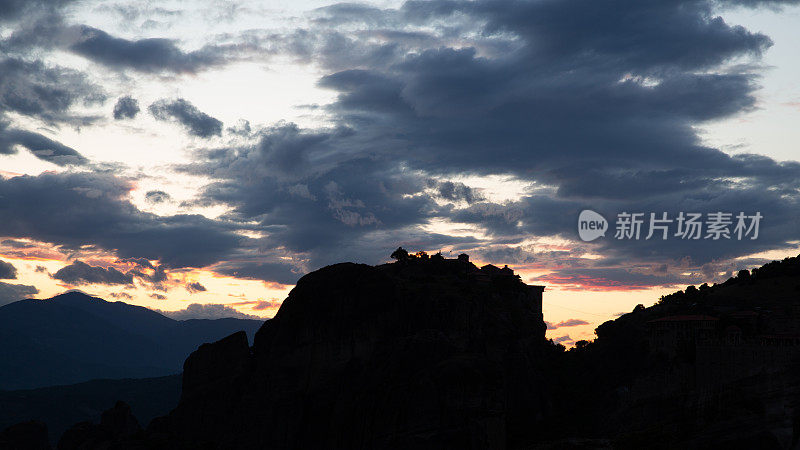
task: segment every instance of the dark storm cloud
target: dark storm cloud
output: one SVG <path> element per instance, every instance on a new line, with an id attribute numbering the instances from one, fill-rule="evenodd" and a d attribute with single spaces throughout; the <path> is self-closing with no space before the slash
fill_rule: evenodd
<path id="1" fill-rule="evenodd" d="M 124 273 L 113 267 L 106 268 L 89 265 L 77 259 L 73 263 L 58 270 L 52 277 L 72 285 L 93 284 L 116 285 L 129 285 L 133 284 L 133 275 L 129 273 Z"/>
<path id="2" fill-rule="evenodd" d="M 283 248 L 307 256 L 309 269 L 339 261 L 344 258 L 367 262 L 384 261 L 400 241 L 427 248 L 440 248 L 454 243 L 475 242 L 474 238 L 453 237 L 419 230 L 417 226 L 421 221 L 434 216 L 439 208 L 433 198 L 423 193 L 428 187 L 427 178 L 409 173 L 376 158 L 364 158 L 341 164 L 337 161 L 347 150 L 339 140 L 348 133 L 337 129 L 306 134 L 293 127 L 264 130 L 265 135 L 250 147 L 207 152 L 208 160 L 185 167 L 187 172 L 214 177 L 221 180 L 206 187 L 202 196 L 203 201 L 223 203 L 233 207 L 231 214 L 236 220 L 257 222 L 256 229 L 267 232 L 267 236 L 259 241 L 259 246 L 268 249 Z M 239 276 L 294 283 L 299 275 L 284 264 L 242 264 L 235 262 L 215 269 Z M 294 150 L 302 152 L 301 160 L 315 160 L 315 165 L 282 159 Z"/>
<path id="3" fill-rule="evenodd" d="M 148 109 L 155 118 L 162 121 L 167 121 L 174 120 L 184 126 L 191 135 L 206 138 L 216 135 L 217 136 L 221 135 L 223 123 L 215 118 L 201 111 L 189 102 L 181 98 L 173 100 L 162 99 L 150 105 Z"/>
<path id="4" fill-rule="evenodd" d="M 259 261 L 255 262 L 239 261 L 232 261 L 223 263 L 214 267 L 215 272 L 225 275 L 233 276 L 237 278 L 252 279 L 276 282 L 282 284 L 295 284 L 302 274 L 294 272 L 292 266 L 280 263 Z"/>
<path id="5" fill-rule="evenodd" d="M 30 298 L 39 293 L 39 291 L 35 286 L 11 284 L 0 282 L 0 306 L 25 299 Z"/>
<path id="6" fill-rule="evenodd" d="M 18 148 L 26 148 L 38 158 L 61 166 L 72 165 L 85 165 L 88 161 L 79 152 L 37 132 L 22 129 L 14 125 L 6 118 L 8 113 L 14 113 L 40 120 L 48 126 L 57 127 L 64 125 L 78 127 L 91 124 L 100 117 L 75 114 L 72 110 L 77 105 L 89 106 L 101 103 L 107 99 L 104 90 L 90 82 L 85 74 L 71 69 L 47 64 L 37 60 L 32 61 L 18 57 L 2 57 L 0 61 L 0 129 L 0 154 L 15 154 Z M 5 43 L 0 41 L 0 53 L 6 53 Z M 31 2 L 32 8 L 45 2 Z"/>
<path id="7" fill-rule="evenodd" d="M 458 183 L 450 181 L 428 180 L 428 185 L 436 190 L 439 197 L 445 200 L 454 201 L 463 201 L 470 204 L 483 199 L 482 195 L 474 189 L 462 183 Z"/>
<path id="8" fill-rule="evenodd" d="M 614 79 L 599 80 L 596 72 L 588 73 L 582 79 L 576 74 L 547 74 L 524 81 L 515 78 L 529 76 L 523 62 L 509 61 L 492 62 L 476 57 L 474 50 L 439 49 L 426 51 L 403 62 L 397 75 L 360 71 L 341 72 L 323 79 L 322 85 L 342 92 L 333 109 L 349 123 L 357 124 L 361 133 L 385 133 L 392 123 L 404 131 L 400 138 L 410 140 L 413 146 L 393 147 L 391 140 L 386 151 L 400 153 L 410 150 L 415 157 L 409 161 L 420 169 L 442 171 L 464 170 L 482 173 L 510 172 L 525 176 L 534 170 L 569 170 L 574 162 L 587 158 L 582 163 L 597 170 L 616 170 L 644 165 L 671 167 L 677 163 L 694 167 L 698 164 L 730 164 L 727 156 L 717 151 L 699 147 L 690 126 L 700 115 L 705 119 L 720 118 L 753 104 L 752 85 L 744 76 L 723 76 L 717 83 L 696 75 L 692 82 L 667 80 L 655 88 L 616 82 L 624 73 L 615 74 Z M 693 109 L 687 102 L 689 98 L 699 106 Z"/>
<path id="9" fill-rule="evenodd" d="M 36 9 L 16 22 L 0 42 L 0 52 L 28 57 L 33 51 L 42 50 L 46 52 L 59 51 L 71 52 L 108 68 L 122 72 L 133 71 L 153 75 L 171 75 L 194 74 L 204 70 L 251 57 L 265 58 L 275 52 L 268 47 L 276 45 L 269 39 L 264 39 L 264 45 L 251 41 L 246 36 L 216 35 L 216 42 L 193 51 L 183 51 L 176 40 L 156 37 L 131 40 L 114 36 L 103 30 L 85 25 L 73 24 L 58 10 Z M 153 21 L 148 20 L 142 27 L 147 28 Z M 158 13 L 159 8 L 154 8 L 149 13 Z"/>
<path id="10" fill-rule="evenodd" d="M 124 96 L 119 98 L 113 109 L 113 116 L 115 120 L 130 119 L 135 118 L 140 110 L 139 105 L 137 100 L 129 96 Z"/>
<path id="11" fill-rule="evenodd" d="M 73 149 L 40 134 L 28 131 L 11 128 L 0 122 L 0 154 L 15 154 L 17 151 L 16 147 L 19 146 L 28 150 L 36 157 L 45 161 L 53 163 L 60 166 L 73 165 L 81 165 L 85 164 L 89 161 Z"/>
<path id="12" fill-rule="evenodd" d="M 227 256 L 245 240 L 232 232 L 229 225 L 197 215 L 158 216 L 138 210 L 128 199 L 131 183 L 111 175 L 96 173 L 45 173 L 38 176 L 20 176 L 8 179 L 0 179 L 0 216 L 8 218 L 0 222 L 0 235 L 19 238 L 26 237 L 45 242 L 51 242 L 75 249 L 85 245 L 95 245 L 108 250 L 115 250 L 120 258 L 143 258 L 160 261 L 170 267 L 201 267 L 218 261 Z"/>
<path id="13" fill-rule="evenodd" d="M 117 69 L 131 69 L 142 72 L 157 73 L 193 73 L 204 68 L 221 64 L 224 60 L 219 49 L 208 47 L 192 52 L 185 52 L 179 49 L 172 40 L 159 38 L 151 38 L 136 40 L 129 40 L 112 36 L 104 31 L 83 25 L 80 29 L 80 38 L 69 48 L 74 52 L 94 61 Z"/>
<path id="14" fill-rule="evenodd" d="M 5 261 L 0 260 L 0 279 L 16 279 L 17 275 L 17 270 L 12 264 Z"/>
<path id="15" fill-rule="evenodd" d="M 684 281 L 673 274 L 616 273 L 612 263 L 623 264 L 626 257 L 648 262 L 689 258 L 698 266 L 719 258 L 731 258 L 767 249 L 786 248 L 796 237 L 800 164 L 751 155 L 733 156 L 701 144 L 694 127 L 706 121 L 722 119 L 754 109 L 760 55 L 773 44 L 769 37 L 726 22 L 714 14 L 716 3 L 705 1 L 604 2 L 583 0 L 526 2 L 457 1 L 407 2 L 399 11 L 344 5 L 318 10 L 313 29 L 288 35 L 285 50 L 329 68 L 318 84 L 337 93 L 337 101 L 326 107 L 336 126 L 328 129 L 302 129 L 291 124 L 259 130 L 254 144 L 201 152 L 199 161 L 184 170 L 218 179 L 204 191 L 203 201 L 231 205 L 236 219 L 256 221 L 267 236 L 259 243 L 266 249 L 284 248 L 304 256 L 311 265 L 337 258 L 330 253 L 346 247 L 348 255 L 381 260 L 378 252 L 365 249 L 385 239 L 424 245 L 457 245 L 468 249 L 471 239 L 439 236 L 422 239 L 424 225 L 438 217 L 479 226 L 489 238 L 471 240 L 473 245 L 497 247 L 533 236 L 559 236 L 575 241 L 578 212 L 589 207 L 612 217 L 620 211 L 669 212 L 674 216 L 679 210 L 763 212 L 765 218 L 759 240 L 746 242 L 674 241 L 620 242 L 610 239 L 592 245 L 609 267 L 584 268 L 612 283 L 654 286 Z M 475 189 L 446 180 L 449 175 L 465 173 L 511 175 L 547 188 L 513 201 L 497 203 L 476 194 Z M 501 254 L 495 251 L 485 255 L 531 262 L 531 254 Z M 330 30 L 331 24 L 346 24 L 355 31 Z M 467 203 L 438 206 L 438 200 Z M 580 280 L 582 273 L 561 273 Z M 751 6 L 767 2 L 740 2 Z"/>
<path id="16" fill-rule="evenodd" d="M 493 247 L 488 247 L 481 250 L 478 255 L 482 260 L 489 261 L 503 262 L 504 264 L 515 265 L 529 264 L 535 262 L 537 258 L 533 252 L 520 247 L 512 247 L 500 245 Z"/>
<path id="17" fill-rule="evenodd" d="M 322 78 L 320 85 L 340 92 L 332 110 L 366 142 L 381 142 L 381 153 L 418 169 L 435 172 L 515 173 L 521 179 L 549 183 L 556 191 L 506 204 L 479 202 L 449 214 L 453 220 L 479 224 L 495 236 L 559 235 L 575 239 L 575 222 L 580 209 L 662 211 L 667 204 L 709 211 L 761 211 L 770 217 L 759 241 L 743 243 L 693 242 L 608 243 L 610 250 L 640 257 L 692 257 L 701 263 L 717 257 L 729 257 L 770 248 L 785 248 L 795 235 L 789 225 L 797 220 L 800 165 L 747 155 L 734 157 L 701 145 L 693 127 L 698 122 L 726 117 L 753 108 L 756 83 L 755 66 L 702 73 L 737 57 L 758 56 L 772 44 L 767 36 L 733 26 L 714 16 L 709 2 L 624 2 L 611 9 L 604 1 L 546 2 L 407 2 L 401 11 L 408 20 L 437 27 L 437 20 L 452 19 L 464 27 L 464 16 L 472 18 L 471 29 L 482 29 L 486 42 L 511 36 L 510 53 L 486 57 L 477 51 L 488 43 L 473 41 L 474 47 L 418 49 L 387 64 L 384 53 L 370 61 L 362 59 L 358 70 L 343 70 Z M 353 57 L 348 51 L 366 52 L 354 45 L 335 47 L 340 61 Z M 348 9 L 345 14 L 373 17 L 379 12 Z M 747 180 L 738 184 L 729 181 L 737 176 Z"/>
<path id="18" fill-rule="evenodd" d="M 154 272 L 150 279 L 153 283 L 160 283 L 168 279 L 164 265 L 160 265 L 154 268 Z"/>
<path id="19" fill-rule="evenodd" d="M 629 3 L 614 13 L 601 2 L 519 2 L 513 5 L 481 2 L 406 3 L 406 16 L 421 20 L 459 13 L 474 17 L 474 28 L 487 19 L 486 35 L 503 32 L 521 38 L 517 51 L 498 58 L 480 57 L 475 49 L 434 48 L 408 54 L 388 64 L 384 61 L 366 61 L 359 70 L 344 70 L 323 78 L 321 85 L 341 92 L 333 110 L 363 133 L 384 133 L 392 123 L 412 142 L 401 150 L 411 149 L 410 163 L 427 170 L 466 170 L 486 173 L 513 172 L 528 178 L 533 170 L 568 171 L 578 161 L 604 172 L 648 164 L 669 167 L 681 162 L 687 165 L 732 164 L 722 152 L 700 147 L 691 126 L 695 121 L 722 117 L 753 107 L 753 75 L 748 72 L 704 75 L 694 72 L 717 65 L 732 57 L 759 53 L 771 45 L 768 37 L 728 25 L 710 16 L 707 3 L 695 2 L 680 6 L 673 2 Z M 578 16 L 578 25 L 569 21 Z"/>
<path id="20" fill-rule="evenodd" d="M 7 246 L 16 249 L 21 249 L 34 248 L 35 246 L 34 244 L 27 242 L 11 239 L 6 239 L 2 241 L 1 240 L 0 245 Z"/>
<path id="21" fill-rule="evenodd" d="M 205 286 L 198 282 L 191 282 L 186 285 L 186 290 L 191 294 L 199 292 L 204 292 L 207 290 Z"/>
<path id="22" fill-rule="evenodd" d="M 76 116 L 70 113 L 70 108 L 80 103 L 87 105 L 102 103 L 106 97 L 102 89 L 88 81 L 85 74 L 66 68 L 47 65 L 40 61 L 27 61 L 19 58 L 7 57 L 0 60 L 0 114 L 4 112 L 12 112 L 40 119 L 47 123 L 80 125 L 90 122 L 95 118 Z"/>
<path id="23" fill-rule="evenodd" d="M 768 36 L 729 24 L 714 14 L 721 2 L 660 0 L 650 1 L 411 1 L 396 10 L 344 4 L 316 10 L 310 28 L 264 38 L 265 43 L 326 70 L 318 85 L 335 93 L 336 101 L 319 109 L 330 114 L 331 127 L 305 129 L 293 124 L 241 129 L 228 146 L 196 152 L 196 160 L 181 170 L 213 179 L 194 203 L 198 205 L 222 204 L 232 209 L 220 222 L 185 216 L 158 218 L 133 209 L 120 188 L 113 203 L 100 196 L 111 234 L 97 233 L 100 244 L 129 256 L 175 259 L 185 250 L 184 266 L 228 260 L 214 267 L 222 274 L 292 283 L 302 271 L 345 259 L 380 262 L 399 244 L 412 248 L 485 248 L 482 257 L 530 263 L 537 255 L 525 250 L 502 252 L 498 249 L 532 236 L 557 236 L 576 241 L 576 217 L 583 208 L 595 209 L 611 220 L 617 212 L 703 211 L 761 211 L 765 217 L 760 240 L 743 242 L 619 241 L 608 238 L 588 246 L 603 259 L 597 266 L 566 268 L 552 275 L 576 281 L 593 276 L 615 285 L 646 285 L 682 281 L 673 273 L 621 272 L 614 265 L 690 258 L 698 265 L 768 249 L 781 248 L 796 238 L 800 165 L 752 155 L 732 156 L 702 144 L 695 126 L 753 110 L 759 79 L 759 56 L 773 44 Z M 78 43 L 63 44 L 88 58 L 111 67 L 157 73 L 190 73 L 222 62 L 220 46 L 187 53 L 166 39 L 127 40 L 84 26 Z M 176 121 L 197 137 L 222 136 L 222 123 L 183 99 L 158 101 L 148 108 L 158 120 Z M 512 201 L 494 202 L 479 190 L 452 180 L 463 175 L 510 175 L 537 188 Z M 37 99 L 28 109 L 24 103 L 0 99 L 1 108 L 57 117 L 85 95 L 77 94 L 64 104 Z M 31 229 L 53 242 L 85 243 L 93 240 L 68 221 L 60 241 L 56 230 Z M 449 220 L 479 227 L 482 237 L 430 232 L 434 223 Z M 229 229 L 231 223 L 263 237 L 236 241 Z M 726 5 L 777 6 L 784 2 L 739 0 Z M 41 33 L 18 34 L 19 42 L 41 40 Z M 185 227 L 200 226 L 196 240 L 189 242 Z M 280 257 L 286 252 L 296 259 L 290 264 Z M 63 197 L 80 208 L 87 202 Z M 134 238 L 146 243 L 135 249 Z"/>

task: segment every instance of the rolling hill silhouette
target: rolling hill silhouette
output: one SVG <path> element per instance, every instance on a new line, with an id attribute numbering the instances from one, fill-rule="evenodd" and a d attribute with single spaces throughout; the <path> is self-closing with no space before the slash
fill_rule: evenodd
<path id="1" fill-rule="evenodd" d="M 124 399 L 130 406 L 133 414 L 145 424 L 155 417 L 168 413 L 175 405 L 180 397 L 181 385 L 181 375 L 170 375 L 162 377 L 139 379 L 99 379 L 71 385 L 54 386 L 27 390 L 0 391 L 0 430 L 20 422 L 34 420 L 44 423 L 47 427 L 49 441 L 55 443 L 68 428 L 77 423 L 88 421 L 99 421 L 103 411 L 120 399 Z"/>
<path id="2" fill-rule="evenodd" d="M 176 321 L 146 308 L 119 302 L 109 302 L 78 292 L 70 292 L 45 300 L 23 300 L 0 307 L 0 390 L 22 389 L 75 383 L 100 378 L 136 378 L 155 377 L 179 373 L 185 358 L 202 343 L 216 340 L 242 329 L 252 336 L 263 322 L 255 320 L 229 319 Z"/>

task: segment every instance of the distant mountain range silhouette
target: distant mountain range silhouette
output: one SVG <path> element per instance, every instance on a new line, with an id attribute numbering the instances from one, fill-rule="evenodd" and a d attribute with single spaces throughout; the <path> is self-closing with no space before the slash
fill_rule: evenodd
<path id="1" fill-rule="evenodd" d="M 68 384 L 101 378 L 136 378 L 153 377 L 181 373 L 184 359 L 202 343 L 215 341 L 241 329 L 251 337 L 263 322 L 255 320 L 229 319 L 176 321 L 146 308 L 119 302 L 109 302 L 78 292 L 70 292 L 45 300 L 23 300 L 0 307 L 0 390 L 9 390 Z"/>

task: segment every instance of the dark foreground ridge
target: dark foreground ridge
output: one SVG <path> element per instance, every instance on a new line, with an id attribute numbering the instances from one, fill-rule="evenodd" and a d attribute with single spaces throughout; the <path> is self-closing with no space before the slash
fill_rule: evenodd
<path id="1" fill-rule="evenodd" d="M 78 422 L 98 422 L 103 411 L 120 399 L 124 399 L 140 422 L 145 425 L 156 417 L 165 415 L 174 408 L 180 398 L 181 388 L 181 374 L 162 377 L 130 379 L 101 379 L 71 385 L 46 387 L 28 390 L 0 391 L 0 430 L 24 420 L 34 419 L 47 425 L 50 441 L 56 443 L 66 430 Z"/>
<path id="2" fill-rule="evenodd" d="M 541 417 L 545 409 L 544 384 L 540 376 L 545 328 L 541 311 L 541 287 L 527 286 L 509 270 L 488 266 L 480 270 L 467 259 L 407 258 L 396 263 L 379 266 L 345 263 L 326 267 L 301 278 L 276 315 L 258 331 L 251 349 L 244 334 L 239 332 L 215 343 L 204 345 L 185 361 L 181 402 L 169 416 L 154 420 L 147 432 L 117 443 L 120 448 L 199 448 L 251 449 L 500 448 L 531 431 L 530 418 Z"/>
<path id="3" fill-rule="evenodd" d="M 396 252 L 396 263 L 374 267 L 348 263 L 326 267 L 301 278 L 274 318 L 261 327 L 251 348 L 242 332 L 202 346 L 185 361 L 181 401 L 169 415 L 154 419 L 144 430 L 137 427 L 126 404 L 117 404 L 98 425 L 80 424 L 64 434 L 58 449 L 599 449 L 604 448 L 793 449 L 800 439 L 800 256 L 741 273 L 722 284 L 689 288 L 664 297 L 654 307 L 637 306 L 632 312 L 598 326 L 594 343 L 582 342 L 570 351 L 545 339 L 541 308 L 542 287 L 525 285 L 510 269 L 488 266 L 478 269 L 464 257 L 455 260 Z M 29 421 L 3 431 L 0 441 L 41 443 L 44 425 Z"/>

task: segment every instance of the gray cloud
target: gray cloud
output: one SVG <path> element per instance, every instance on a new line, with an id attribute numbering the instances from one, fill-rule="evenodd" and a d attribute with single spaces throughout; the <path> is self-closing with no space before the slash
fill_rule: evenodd
<path id="1" fill-rule="evenodd" d="M 583 325 L 588 325 L 589 323 L 583 320 L 579 319 L 568 319 L 568 320 L 560 322 L 555 326 L 559 328 L 564 327 L 569 327 Z"/>
<path id="2" fill-rule="evenodd" d="M 48 12 L 52 12 L 72 2 L 74 0 L 2 0 L 0 3 L 0 22 L 16 19 L 28 14 L 32 14 Z"/>
<path id="3" fill-rule="evenodd" d="M 130 119 L 135 118 L 140 110 L 139 105 L 137 100 L 129 96 L 123 96 L 118 99 L 113 110 L 113 116 L 115 120 Z"/>
<path id="4" fill-rule="evenodd" d="M 28 116 L 36 117 L 46 122 L 55 124 L 62 123 L 80 125 L 89 123 L 97 118 L 75 116 L 69 112 L 70 108 L 78 102 L 85 104 L 97 104 L 103 102 L 106 97 L 102 89 L 88 81 L 86 75 L 71 69 L 47 65 L 40 61 L 27 61 L 19 58 L 7 57 L 0 60 L 0 73 L 4 74 L 0 79 L 0 113 L 9 111 Z"/>
<path id="5" fill-rule="evenodd" d="M 162 121 L 168 121 L 172 120 L 176 121 L 185 127 L 191 135 L 206 138 L 216 135 L 217 136 L 221 135 L 223 123 L 216 119 L 201 111 L 189 102 L 181 98 L 173 100 L 163 99 L 150 105 L 148 109 L 155 118 Z"/>
<path id="6" fill-rule="evenodd" d="M 553 339 L 554 342 L 559 343 L 571 343 L 573 342 L 572 337 L 571 339 L 569 335 L 565 335 L 563 336 L 557 337 Z"/>
<path id="7" fill-rule="evenodd" d="M 445 181 L 435 180 L 433 179 L 428 181 L 428 185 L 436 190 L 439 197 L 445 200 L 452 201 L 463 201 L 470 204 L 483 199 L 483 196 L 477 190 L 459 182 Z"/>
<path id="8" fill-rule="evenodd" d="M 479 254 L 485 261 L 501 261 L 504 263 L 515 265 L 528 264 L 533 263 L 537 258 L 534 252 L 518 246 L 514 247 L 503 245 L 498 245 L 485 248 L 480 251 Z"/>
<path id="9" fill-rule="evenodd" d="M 281 306 L 282 302 L 276 300 L 264 301 L 266 300 L 256 301 L 252 306 L 252 309 L 257 310 L 264 310 L 274 308 L 278 308 Z"/>
<path id="10" fill-rule="evenodd" d="M 21 300 L 29 298 L 39 293 L 39 290 L 33 286 L 12 284 L 0 282 L 0 306 L 15 302 Z"/>
<path id="11" fill-rule="evenodd" d="M 583 325 L 587 325 L 590 323 L 581 319 L 569 319 L 555 324 L 545 321 L 546 326 L 548 330 L 553 330 L 565 327 L 570 327 Z M 561 342 L 560 340 L 555 342 Z"/>
<path id="12" fill-rule="evenodd" d="M 0 58 L 0 146 L 0 154 L 15 154 L 19 147 L 27 149 L 38 158 L 61 166 L 72 165 L 85 165 L 88 161 L 79 152 L 40 133 L 17 128 L 6 117 L 6 113 L 14 113 L 38 119 L 50 126 L 70 125 L 76 127 L 91 124 L 100 118 L 95 116 L 78 115 L 72 112 L 72 108 L 77 104 L 90 105 L 102 103 L 106 97 L 102 89 L 88 80 L 86 74 L 70 69 L 46 64 L 37 60 L 32 61 L 18 57 L 8 56 Z M 30 2 L 30 8 L 42 7 L 46 2 Z M 15 9 L 15 1 L 0 7 L 0 19 L 3 7 Z M 6 53 L 6 42 L 0 42 L 0 52 Z"/>
<path id="13" fill-rule="evenodd" d="M 132 22 L 143 17 L 154 16 L 162 16 L 166 17 L 175 16 L 181 16 L 184 11 L 168 9 L 162 7 L 143 4 L 111 4 L 103 4 L 96 7 L 96 11 L 112 12 L 119 15 L 124 21 Z"/>
<path id="14" fill-rule="evenodd" d="M 245 314 L 238 311 L 230 306 L 222 304 L 200 304 L 194 303 L 189 305 L 186 309 L 173 311 L 154 310 L 168 317 L 178 320 L 201 319 L 209 319 L 232 318 L 245 319 L 264 320 L 257 316 Z"/>
<path id="15" fill-rule="evenodd" d="M 296 196 L 296 179 L 287 175 L 294 170 L 300 173 L 310 169 L 302 163 L 293 168 L 271 162 L 285 149 L 297 148 L 312 155 L 327 153 L 338 157 L 339 147 L 328 144 L 343 132 L 338 130 L 306 136 L 293 127 L 274 129 L 277 136 L 269 134 L 251 147 L 215 153 L 208 161 L 186 166 L 184 170 L 221 179 L 205 188 L 203 201 L 223 203 L 235 207 L 230 216 L 238 221 L 258 221 L 258 228 L 270 232 L 259 244 L 264 249 L 284 248 L 308 256 L 310 268 L 332 263 L 345 258 L 371 262 L 383 260 L 402 241 L 439 247 L 469 239 L 420 232 L 416 227 L 421 218 L 433 217 L 438 207 L 430 196 L 424 195 L 427 185 L 425 176 L 414 177 L 377 159 L 352 160 L 340 165 L 334 164 L 326 171 L 321 168 L 330 163 L 322 161 L 304 177 L 304 195 Z M 281 277 L 273 280 L 293 283 L 298 276 L 285 264 L 264 264 L 260 261 L 255 264 L 234 263 L 218 269 L 241 276 L 261 278 L 266 273 Z M 349 248 L 346 255 L 341 253 L 340 248 Z"/>
<path id="16" fill-rule="evenodd" d="M 0 178 L 0 215 L 14 219 L 0 221 L 0 235 L 12 237 L 27 237 L 41 241 L 55 243 L 68 248 L 77 249 L 84 245 L 93 245 L 116 252 L 120 258 L 143 258 L 160 261 L 169 267 L 201 267 L 224 259 L 247 240 L 233 233 L 229 224 L 196 215 L 159 216 L 138 210 L 129 200 L 130 182 L 109 174 L 91 173 L 46 173 L 36 176 L 20 176 L 7 179 Z"/>
<path id="17" fill-rule="evenodd" d="M 163 191 L 157 190 L 152 191 L 148 191 L 145 195 L 145 200 L 149 203 L 154 204 L 158 204 L 170 201 L 172 197 L 167 193 Z"/>
<path id="18" fill-rule="evenodd" d="M 151 38 L 136 40 L 129 40 L 112 36 L 104 31 L 88 26 L 79 26 L 80 38 L 69 48 L 74 52 L 99 63 L 118 69 L 130 69 L 142 72 L 159 73 L 163 72 L 176 73 L 193 73 L 204 68 L 221 64 L 225 61 L 219 50 L 212 46 L 191 52 L 185 52 L 179 49 L 172 40 L 159 38 Z"/>
<path id="19" fill-rule="evenodd" d="M 16 279 L 17 275 L 17 270 L 12 264 L 5 261 L 0 260 L 0 279 Z"/>
<path id="20" fill-rule="evenodd" d="M 84 165 L 89 161 L 75 150 L 38 133 L 17 129 L 11 128 L 6 124 L 0 122 L 0 154 L 14 154 L 17 152 L 16 147 L 19 146 L 29 150 L 33 155 L 42 160 L 53 163 L 60 166 L 73 165 Z"/>
<path id="21" fill-rule="evenodd" d="M 235 260 L 221 263 L 215 266 L 214 269 L 217 273 L 247 279 L 255 279 L 267 281 L 272 281 L 283 284 L 294 284 L 303 273 L 298 273 L 297 269 L 290 265 L 278 262 L 262 261 L 249 261 Z"/>
<path id="22" fill-rule="evenodd" d="M 27 242 L 11 239 L 6 239 L 2 241 L 1 240 L 0 245 L 7 246 L 15 249 L 19 249 L 32 248 L 36 246 Z"/>
<path id="23" fill-rule="evenodd" d="M 197 282 L 191 282 L 186 285 L 186 290 L 191 294 L 199 292 L 205 292 L 207 289 L 201 283 Z"/>
<path id="24" fill-rule="evenodd" d="M 58 270 L 52 277 L 72 285 L 93 284 L 116 285 L 133 285 L 133 275 L 130 273 L 124 273 L 113 267 L 104 268 L 90 265 L 76 259 L 73 263 Z"/>

